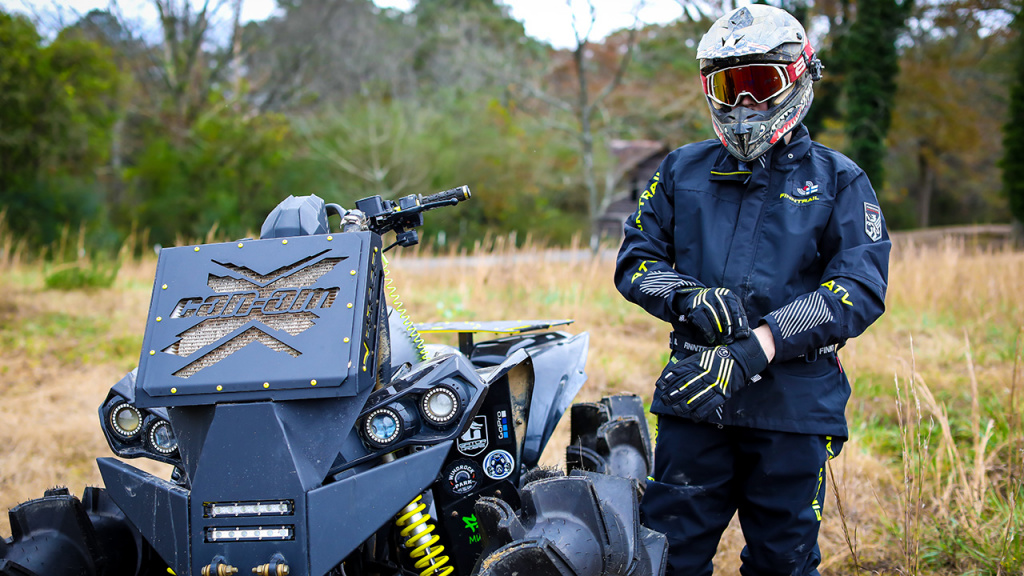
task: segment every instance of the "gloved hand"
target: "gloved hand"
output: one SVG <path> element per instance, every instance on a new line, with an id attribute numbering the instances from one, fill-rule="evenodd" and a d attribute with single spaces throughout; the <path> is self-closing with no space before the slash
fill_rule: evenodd
<path id="1" fill-rule="evenodd" d="M 662 400 L 676 415 L 701 421 L 705 420 L 731 397 L 734 393 L 747 385 L 751 378 L 763 371 L 768 365 L 768 360 L 757 338 L 745 338 L 736 341 L 732 344 L 720 346 L 689 356 L 678 362 L 669 362 L 656 384 L 662 394 Z"/>
<path id="2" fill-rule="evenodd" d="M 675 293 L 672 302 L 672 308 L 680 315 L 680 319 L 687 321 L 699 330 L 709 344 L 728 344 L 739 339 L 747 338 L 750 333 L 747 317 L 740 298 L 726 288 L 697 288 L 688 290 L 680 290 Z"/>

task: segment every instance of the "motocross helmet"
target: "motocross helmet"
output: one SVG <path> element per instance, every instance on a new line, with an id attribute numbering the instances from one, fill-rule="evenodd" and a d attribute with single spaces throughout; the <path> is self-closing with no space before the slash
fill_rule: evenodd
<path id="1" fill-rule="evenodd" d="M 697 51 L 702 84 L 716 133 L 731 154 L 743 161 L 750 161 L 761 155 L 798 125 L 809 109 L 813 98 L 812 82 L 821 79 L 822 64 L 815 56 L 804 29 L 797 19 L 784 10 L 766 5 L 748 5 L 732 11 L 716 21 L 700 41 Z M 764 112 L 738 105 L 747 94 L 759 103 L 767 102 L 768 107 Z"/>

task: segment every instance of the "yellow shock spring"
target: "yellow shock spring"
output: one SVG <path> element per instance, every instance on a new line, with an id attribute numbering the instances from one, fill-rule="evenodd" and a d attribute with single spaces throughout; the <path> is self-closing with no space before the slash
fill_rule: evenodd
<path id="1" fill-rule="evenodd" d="M 448 564 L 450 558 L 443 554 L 445 546 L 438 544 L 439 536 L 433 533 L 435 527 L 425 505 L 421 502 L 422 496 L 417 496 L 412 502 L 400 511 L 395 521 L 397 526 L 401 527 L 400 536 L 405 539 L 404 546 L 410 549 L 410 557 L 416 561 L 414 565 L 415 569 L 420 570 L 420 576 L 448 576 L 454 571 L 454 567 Z"/>
<path id="2" fill-rule="evenodd" d="M 394 310 L 398 313 L 403 325 L 406 329 L 419 356 L 420 361 L 426 361 L 428 357 L 424 341 L 409 317 L 397 292 L 397 287 L 393 285 L 393 280 L 388 274 L 388 262 L 387 258 L 382 258 L 383 268 L 385 276 L 385 289 L 392 298 Z"/>

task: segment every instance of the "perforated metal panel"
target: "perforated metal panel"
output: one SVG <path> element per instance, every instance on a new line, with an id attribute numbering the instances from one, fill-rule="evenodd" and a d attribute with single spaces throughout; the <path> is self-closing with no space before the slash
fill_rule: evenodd
<path id="1" fill-rule="evenodd" d="M 139 406 L 166 406 L 263 399 L 291 399 L 354 395 L 374 382 L 376 354 L 366 354 L 367 343 L 376 344 L 376 322 L 365 323 L 367 316 L 376 320 L 380 261 L 380 239 L 367 232 L 237 242 L 166 249 L 161 250 L 141 358 L 137 385 Z"/>

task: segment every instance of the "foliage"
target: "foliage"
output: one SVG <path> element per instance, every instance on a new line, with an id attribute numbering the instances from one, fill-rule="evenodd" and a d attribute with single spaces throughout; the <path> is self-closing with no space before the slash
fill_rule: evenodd
<path id="1" fill-rule="evenodd" d="M 475 199 L 462 210 L 440 212 L 428 220 L 422 234 L 434 240 L 443 231 L 445 240 L 470 242 L 490 231 L 503 234 L 514 231 L 524 238 L 529 234 L 563 243 L 580 230 L 578 214 L 582 208 L 572 205 L 572 193 L 558 175 L 575 171 L 575 160 L 564 142 L 548 133 L 538 121 L 501 104 L 500 100 L 466 99 L 454 94 L 440 94 L 430 106 L 412 106 L 405 101 L 354 103 L 340 109 L 331 108 L 296 123 L 312 154 L 329 167 L 331 179 L 339 189 L 331 198 L 350 208 L 355 199 L 376 194 L 391 198 L 413 193 L 426 194 L 469 183 Z"/>
<path id="2" fill-rule="evenodd" d="M 73 290 L 104 288 L 110 288 L 116 279 L 119 266 L 116 262 L 105 262 L 84 261 L 80 262 L 72 262 L 60 265 L 45 273 L 44 284 L 46 288 L 66 291 Z"/>
<path id="3" fill-rule="evenodd" d="M 879 197 L 888 203 L 887 218 L 899 217 L 904 227 L 971 221 L 1006 221 L 1005 201 L 999 195 L 999 173 L 989 167 L 1001 155 L 999 140 L 990 136 L 998 132 L 1006 114 L 1006 34 L 988 30 L 983 16 L 944 5 L 924 5 L 917 9 L 907 32 L 913 43 L 903 50 L 899 86 L 893 112 L 888 166 L 893 176 Z"/>
<path id="4" fill-rule="evenodd" d="M 1008 117 L 1005 125 L 1003 142 L 1004 148 L 1003 157 L 1001 162 L 1003 191 L 1008 199 L 1011 215 L 1019 222 L 1024 221 L 1024 163 L 1020 162 L 1024 155 L 1024 32 L 1024 10 L 1019 6 L 1011 27 L 1016 35 L 1013 45 L 1013 49 L 1009 59 L 1013 63 Z"/>
<path id="5" fill-rule="evenodd" d="M 279 3 L 281 12 L 267 20 L 247 24 L 242 34 L 243 58 L 250 87 L 248 100 L 261 111 L 287 112 L 292 111 L 306 112 L 319 105 L 336 105 L 350 99 L 363 99 L 385 95 L 392 97 L 407 97 L 416 93 L 416 83 L 408 65 L 420 41 L 393 11 L 379 12 L 370 0 L 286 0 Z"/>
<path id="6" fill-rule="evenodd" d="M 182 142 L 163 134 L 155 126 L 133 165 L 125 170 L 124 177 L 128 186 L 127 199 L 116 219 L 124 226 L 133 223 L 150 231 L 152 240 L 162 244 L 171 244 L 179 234 L 189 238 L 201 238 L 214 228 L 231 238 L 240 238 L 259 226 L 268 212 L 290 193 L 307 193 L 300 187 L 286 188 L 285 183 L 294 181 L 296 166 L 289 163 L 294 151 L 288 122 L 276 114 L 245 116 L 234 111 L 230 103 L 221 99 L 215 113 L 203 115 L 191 129 L 186 140 Z"/>
<path id="7" fill-rule="evenodd" d="M 700 89 L 698 61 L 693 57 L 698 42 L 712 23 L 711 19 L 703 18 L 696 21 L 684 19 L 670 24 L 646 26 L 639 34 L 635 51 L 622 88 L 609 98 L 609 115 L 616 120 L 615 130 L 619 138 L 659 140 L 668 143 L 673 147 L 714 136 L 706 101 Z"/>
<path id="8" fill-rule="evenodd" d="M 898 517 L 889 519 L 890 528 L 902 544 L 903 561 L 908 573 L 915 574 L 926 568 L 941 573 L 967 574 L 1015 574 L 1024 568 L 1024 485 L 1021 449 L 1020 415 L 1015 409 L 1015 395 L 1011 392 L 1008 406 L 996 404 L 991 411 L 979 403 L 980 391 L 970 344 L 966 341 L 966 364 L 971 398 L 969 413 L 951 414 L 951 407 L 937 398 L 921 375 L 913 372 L 897 391 L 905 492 L 901 494 Z M 1018 354 L 1015 367 L 1021 362 Z"/>
<path id="9" fill-rule="evenodd" d="M 113 249 L 136 229 L 162 244 L 215 235 L 239 237 L 253 232 L 273 205 L 289 194 L 315 194 L 345 203 L 360 195 L 428 193 L 466 182 L 477 192 L 476 208 L 428 224 L 424 237 L 465 240 L 483 231 L 566 242 L 622 188 L 607 143 L 614 139 L 658 140 L 672 147 L 713 136 L 692 52 L 718 11 L 704 4 L 673 23 L 622 30 L 600 41 L 584 37 L 579 50 L 555 50 L 527 36 L 506 5 L 496 0 L 420 0 L 409 13 L 376 7 L 371 0 L 284 0 L 270 19 L 233 27 L 232 2 L 145 0 L 157 8 L 156 34 L 122 18 L 118 10 L 95 10 L 46 38 L 29 19 L 0 12 L 0 210 L 7 210 L 10 233 L 35 253 L 46 253 L 66 225 L 85 228 L 90 248 Z M 1000 142 L 990 137 L 1023 100 L 1019 89 L 1009 96 L 1012 34 L 998 25 L 1013 0 L 970 0 L 912 5 L 909 0 L 771 0 L 802 18 L 827 67 L 807 122 L 815 138 L 854 157 L 873 177 L 890 226 L 899 227 L 1007 219 L 998 177 L 1008 190 L 1024 181 L 1017 163 L 1004 159 L 999 172 Z M 1013 142 L 1017 120 L 1007 123 L 1007 147 Z M 911 27 L 899 27 L 910 9 Z"/>
<path id="10" fill-rule="evenodd" d="M 508 7 L 493 0 L 419 0 L 410 14 L 415 20 L 416 49 L 413 54 L 413 66 L 420 88 L 429 90 L 448 89 L 467 94 L 493 87 L 502 87 L 518 74 L 512 70 L 544 57 L 544 50 L 536 41 L 527 37 L 522 23 L 511 18 Z"/>
<path id="11" fill-rule="evenodd" d="M 892 104 L 896 93 L 899 62 L 896 41 L 913 0 L 860 0 L 857 4 L 856 18 L 843 45 L 843 56 L 848 62 L 844 90 L 847 96 L 846 129 L 849 140 L 848 154 L 866 173 L 876 189 L 881 189 L 884 179 L 885 139 L 890 128 Z"/>
<path id="12" fill-rule="evenodd" d="M 45 45 L 32 23 L 23 17 L 0 12 L 0 123 L 0 202 L 6 209 L 11 231 L 36 243 L 53 242 L 66 223 L 90 222 L 96 227 L 102 220 L 102 192 L 95 168 L 104 164 L 109 148 L 110 130 L 113 123 L 112 103 L 118 90 L 119 76 L 104 48 L 87 40 L 75 29 L 63 30 L 51 44 Z"/>

